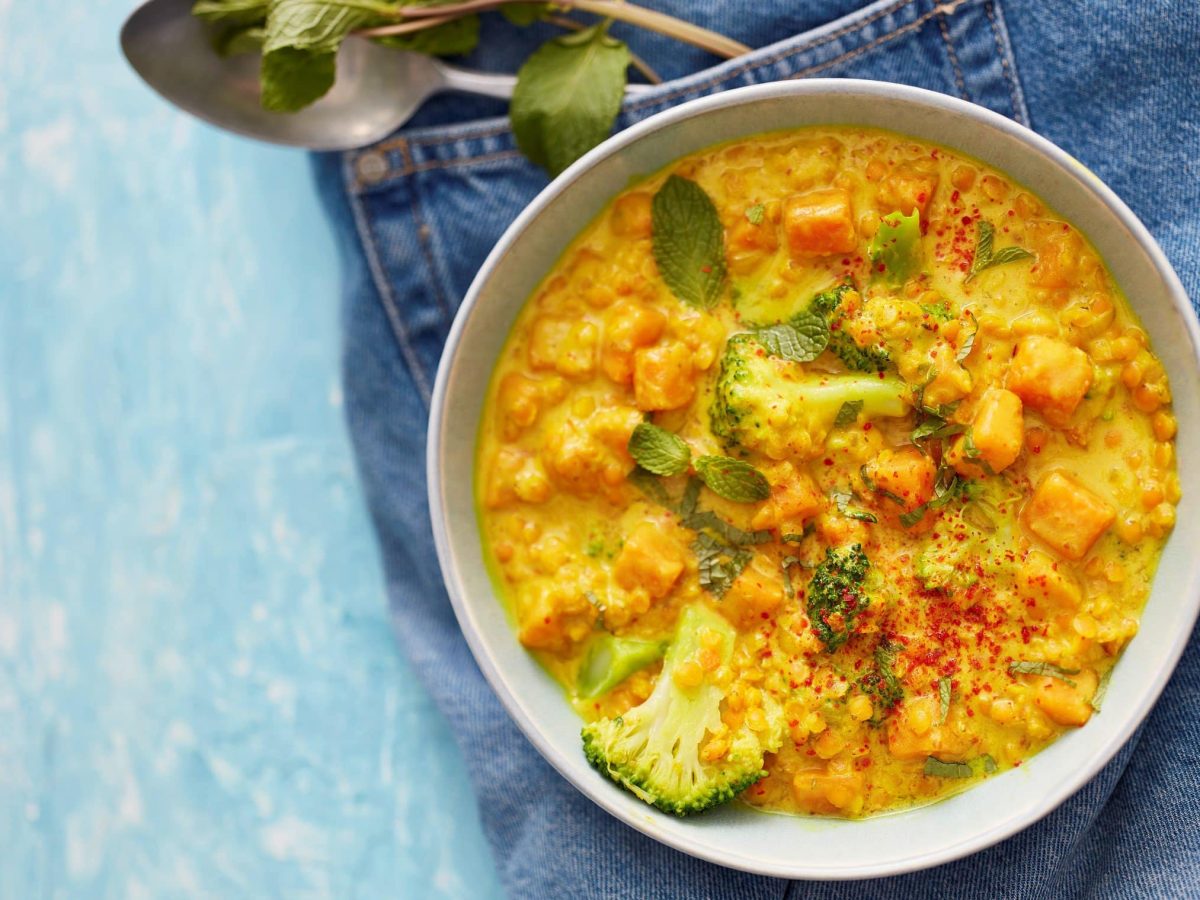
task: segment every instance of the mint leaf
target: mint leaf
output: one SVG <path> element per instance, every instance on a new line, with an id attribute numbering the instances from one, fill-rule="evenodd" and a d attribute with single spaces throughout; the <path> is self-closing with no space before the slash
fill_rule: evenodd
<path id="1" fill-rule="evenodd" d="M 1068 676 L 1079 674 L 1080 669 L 1065 669 L 1053 664 L 1042 661 L 1017 661 L 1009 664 L 1009 674 L 1028 674 L 1052 677 L 1063 681 L 1073 687 L 1077 684 Z"/>
<path id="2" fill-rule="evenodd" d="M 1022 248 L 1014 246 L 993 252 L 994 240 L 994 227 L 986 221 L 980 221 L 978 227 L 977 245 L 972 265 L 963 283 L 969 282 L 981 272 L 995 266 L 1024 259 L 1034 258 L 1034 254 Z"/>
<path id="3" fill-rule="evenodd" d="M 372 0 L 272 0 L 268 11 L 261 72 L 262 104 L 266 109 L 282 112 L 297 111 L 324 95 L 334 83 L 336 54 L 344 38 L 356 29 L 393 20 L 395 7 L 389 4 Z"/>
<path id="4" fill-rule="evenodd" d="M 823 318 L 813 315 L 803 314 L 797 317 L 799 322 L 777 324 L 758 329 L 754 332 L 756 340 L 771 355 L 795 362 L 807 362 L 816 358 L 827 346 L 830 334 L 828 327 Z"/>
<path id="5" fill-rule="evenodd" d="M 1090 704 L 1095 712 L 1100 712 L 1102 704 L 1107 692 L 1115 666 L 1115 665 L 1105 672 L 1100 678 L 1095 693 L 1091 699 Z"/>
<path id="6" fill-rule="evenodd" d="M 691 547 L 698 557 L 698 578 L 700 585 L 714 595 L 717 599 L 721 599 L 753 558 L 753 553 L 747 550 L 730 548 L 706 534 L 700 532 Z"/>
<path id="7" fill-rule="evenodd" d="M 968 358 L 973 349 L 974 344 L 979 331 L 979 324 L 978 320 L 972 311 L 968 310 L 966 313 L 970 318 L 973 324 L 973 329 L 965 341 L 956 354 L 956 361 L 961 364 Z"/>
<path id="8" fill-rule="evenodd" d="M 718 303 L 725 282 L 726 272 L 723 230 L 715 205 L 701 187 L 692 181 L 672 174 L 652 199 L 653 252 L 660 274 L 673 294 L 686 303 L 704 309 L 710 309 Z"/>
<path id="9" fill-rule="evenodd" d="M 213 40 L 214 49 L 221 57 L 229 57 L 241 54 L 260 52 L 266 36 L 265 26 L 261 23 L 251 25 L 231 27 L 216 35 Z"/>
<path id="10" fill-rule="evenodd" d="M 930 755 L 926 760 L 923 773 L 927 776 L 946 778 L 971 778 L 976 773 L 968 763 L 942 761 Z"/>
<path id="11" fill-rule="evenodd" d="M 464 55 L 471 52 L 478 44 L 480 35 L 480 21 L 478 15 L 470 15 L 427 29 L 410 34 L 379 37 L 374 39 L 383 45 L 404 51 L 436 56 Z"/>
<path id="12" fill-rule="evenodd" d="M 697 473 L 706 486 L 721 497 L 735 502 L 750 503 L 765 500 L 770 494 L 770 486 L 765 477 L 756 469 L 744 461 L 722 456 L 701 456 L 695 462 Z"/>
<path id="13" fill-rule="evenodd" d="M 666 508 L 672 508 L 673 502 L 659 478 L 638 465 L 627 477 L 627 481 L 644 494 L 652 501 Z"/>
<path id="14" fill-rule="evenodd" d="M 939 724 L 944 723 L 947 717 L 951 703 L 952 693 L 951 679 L 947 677 L 942 677 L 937 680 L 939 699 Z"/>
<path id="15" fill-rule="evenodd" d="M 212 22 L 220 22 L 232 25 L 252 25 L 260 22 L 268 15 L 268 0 L 199 0 L 192 6 L 191 14 L 205 21 Z"/>
<path id="16" fill-rule="evenodd" d="M 335 81 L 336 69 L 336 52 L 317 53 L 285 47 L 263 54 L 260 74 L 261 88 L 261 104 L 266 109 L 277 112 L 295 112 L 318 100 L 329 91 Z"/>
<path id="17" fill-rule="evenodd" d="M 884 216 L 876 233 L 869 244 L 868 250 L 875 272 L 893 283 L 902 283 L 920 268 L 920 229 L 919 212 L 915 209 L 910 215 L 906 216 L 897 211 Z"/>
<path id="18" fill-rule="evenodd" d="M 529 2 L 531 3 L 508 3 L 500 7 L 499 11 L 504 18 L 513 25 L 524 27 L 529 26 L 551 14 L 549 4 L 543 3 Z"/>
<path id="19" fill-rule="evenodd" d="M 757 226 L 763 223 L 765 215 L 765 206 L 761 203 L 753 205 L 747 209 L 745 215 L 750 224 Z"/>
<path id="20" fill-rule="evenodd" d="M 510 109 L 510 119 L 519 148 L 532 161 L 555 176 L 608 136 L 619 110 L 624 94 L 631 55 L 626 44 L 607 35 L 607 23 L 603 22 L 585 30 L 548 41 L 532 54 L 519 69 Z"/>
<path id="21" fill-rule="evenodd" d="M 641 468 L 658 475 L 676 475 L 685 472 L 690 464 L 691 454 L 690 449 L 686 443 L 676 435 L 648 422 L 642 422 L 635 427 L 628 442 L 628 451 Z"/>
<path id="22" fill-rule="evenodd" d="M 834 421 L 834 428 L 844 428 L 856 423 L 861 412 L 864 406 L 864 400 L 857 400 L 845 401 L 839 409 Z"/>

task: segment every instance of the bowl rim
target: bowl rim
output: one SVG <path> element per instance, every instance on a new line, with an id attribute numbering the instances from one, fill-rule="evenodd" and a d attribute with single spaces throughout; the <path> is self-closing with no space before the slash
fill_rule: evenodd
<path id="1" fill-rule="evenodd" d="M 535 219 L 592 167 L 654 132 L 719 109 L 784 96 L 842 94 L 906 101 L 974 119 L 1025 144 L 1098 199 L 1125 229 L 1148 258 L 1187 329 L 1194 364 L 1200 370 L 1200 321 L 1176 272 L 1153 236 L 1127 205 L 1099 177 L 1071 155 L 1026 126 L 986 108 L 941 93 L 902 84 L 847 78 L 827 78 L 771 82 L 734 89 L 683 103 L 635 123 L 595 147 L 549 183 L 510 224 L 478 270 L 453 321 L 440 360 L 431 399 L 426 451 L 427 490 L 437 557 L 456 618 L 478 666 L 506 710 L 535 749 L 576 789 L 623 823 L 672 848 L 713 863 L 761 875 L 795 879 L 851 880 L 899 875 L 951 862 L 992 846 L 1039 821 L 1080 790 L 1119 752 L 1150 712 L 1178 664 L 1200 613 L 1200 569 L 1193 565 L 1189 585 L 1193 596 L 1189 627 L 1180 630 L 1160 658 L 1164 662 L 1115 736 L 1027 811 L 1007 817 L 971 837 L 898 861 L 841 867 L 836 864 L 824 867 L 773 864 L 718 849 L 679 833 L 659 830 L 621 808 L 601 778 L 581 785 L 541 727 L 523 708 L 482 638 L 481 629 L 470 608 L 454 560 L 447 523 L 442 463 L 446 443 L 447 393 L 461 341 L 494 269 Z"/>

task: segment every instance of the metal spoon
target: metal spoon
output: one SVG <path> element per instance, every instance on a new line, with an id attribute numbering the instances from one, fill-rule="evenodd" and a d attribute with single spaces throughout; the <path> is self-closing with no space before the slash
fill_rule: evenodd
<path id="1" fill-rule="evenodd" d="M 444 91 L 457 91 L 509 99 L 516 80 L 511 76 L 474 72 L 447 65 L 431 57 L 394 50 L 360 38 L 347 39 L 338 55 L 336 85 L 323 99 L 296 113 L 280 114 L 262 109 L 259 98 L 259 56 L 252 53 L 223 58 L 212 49 L 210 27 L 190 14 L 193 0 L 148 0 L 131 14 L 121 30 L 121 45 L 126 58 L 143 80 L 167 101 L 216 126 L 262 141 L 319 150 L 340 150 L 360 147 L 384 138 L 406 122 L 431 95 Z"/>

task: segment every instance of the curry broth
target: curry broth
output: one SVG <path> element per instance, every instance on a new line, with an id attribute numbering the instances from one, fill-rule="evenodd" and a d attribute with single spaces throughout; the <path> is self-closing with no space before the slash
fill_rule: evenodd
<path id="1" fill-rule="evenodd" d="M 770 773 L 740 796 L 769 810 L 857 816 L 929 801 L 1021 763 L 1095 712 L 1110 669 L 1134 633 L 1179 498 L 1167 377 L 1118 289 L 1087 240 L 1004 174 L 955 152 L 885 132 L 838 126 L 771 134 L 702 150 L 621 193 L 574 241 L 522 311 L 496 366 L 480 431 L 476 484 L 485 552 L 522 642 L 562 685 L 585 721 L 620 715 L 650 696 L 663 665 L 653 661 L 597 697 L 584 699 L 577 688 L 582 661 L 599 634 L 667 642 L 682 608 L 701 602 L 738 629 L 733 658 L 701 676 L 724 688 L 719 732 L 778 719 L 781 738 L 763 766 Z M 884 378 L 905 385 L 906 405 L 900 413 L 796 428 L 794 410 L 774 408 L 750 443 L 715 434 L 712 414 L 735 335 L 784 320 L 839 284 L 846 287 L 831 334 L 887 354 Z M 772 493 L 762 502 L 734 502 L 702 488 L 698 505 L 745 533 L 769 534 L 722 593 L 702 584 L 696 529 L 684 527 L 677 506 L 691 473 L 634 480 L 629 437 L 643 419 L 682 438 L 693 453 L 743 458 L 766 477 Z M 713 200 L 723 228 L 728 281 L 719 303 L 707 311 L 679 300 L 661 277 L 653 252 L 651 199 L 671 174 L 692 180 Z M 870 560 L 869 600 L 843 646 L 824 645 L 805 606 L 806 584 L 827 549 L 855 546 Z M 868 251 L 884 216 L 916 209 L 920 215 L 919 270 L 898 281 Z M 782 382 L 839 378 L 847 364 L 828 349 L 809 362 L 768 361 Z M 993 253 L 1014 257 L 976 272 L 982 222 L 993 226 Z M 701 758 L 720 760 L 721 734 L 710 733 Z"/>

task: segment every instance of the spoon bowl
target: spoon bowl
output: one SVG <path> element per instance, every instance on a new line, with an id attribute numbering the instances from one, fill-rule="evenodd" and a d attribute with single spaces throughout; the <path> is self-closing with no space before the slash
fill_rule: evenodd
<path id="1" fill-rule="evenodd" d="M 212 27 L 191 15 L 192 0 L 148 0 L 128 17 L 121 31 L 121 48 L 132 67 L 147 84 L 170 103 L 215 126 L 262 141 L 317 150 L 341 150 L 357 148 L 381 140 L 405 123 L 431 95 L 449 89 L 504 98 L 512 96 L 513 77 L 473 72 L 446 65 L 432 57 L 394 50 L 360 38 L 347 38 L 338 54 L 336 83 L 328 94 L 309 107 L 294 113 L 278 113 L 261 108 L 258 53 L 222 57 L 212 48 Z"/>

